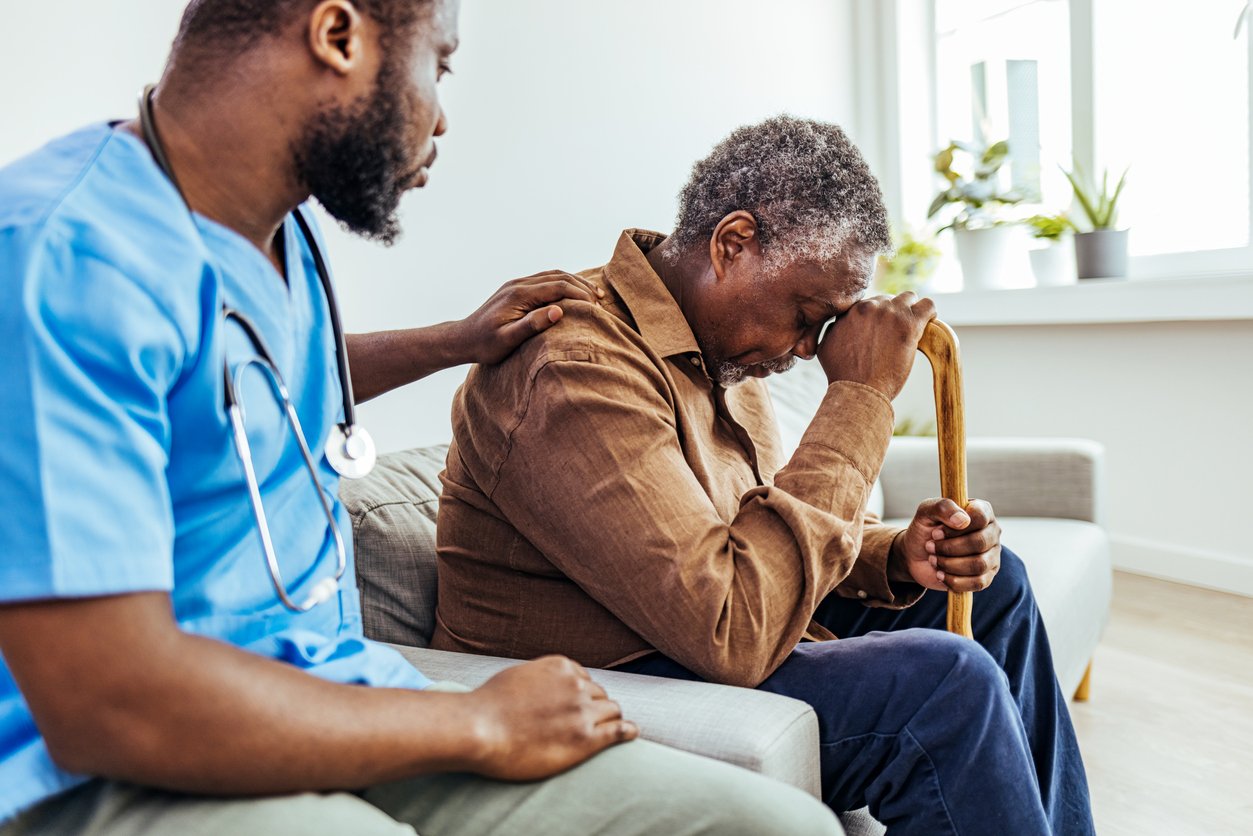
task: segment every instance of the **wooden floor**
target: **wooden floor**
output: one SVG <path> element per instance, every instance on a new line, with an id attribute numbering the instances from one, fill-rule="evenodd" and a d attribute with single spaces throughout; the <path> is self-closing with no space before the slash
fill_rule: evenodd
<path id="1" fill-rule="evenodd" d="M 1072 712 L 1091 783 L 1098 835 L 1104 836 L 1185 836 L 1189 834 L 1253 836 L 1253 599 L 1213 592 L 1117 572 L 1110 623 L 1096 655 L 1089 703 L 1072 703 Z"/>

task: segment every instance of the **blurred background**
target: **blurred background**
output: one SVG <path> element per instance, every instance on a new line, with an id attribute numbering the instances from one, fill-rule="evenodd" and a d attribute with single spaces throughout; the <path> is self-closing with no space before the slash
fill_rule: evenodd
<path id="1" fill-rule="evenodd" d="M 639 0 L 630 4 L 548 0 L 463 0 L 461 49 L 441 90 L 450 123 L 430 185 L 404 200 L 404 239 L 390 250 L 354 239 L 324 221 L 350 330 L 397 328 L 464 317 L 504 280 L 548 268 L 581 269 L 608 261 L 619 230 L 633 225 L 668 231 L 689 166 L 734 127 L 781 112 L 836 121 L 859 143 L 882 182 L 901 248 L 880 272 L 884 288 L 931 291 L 964 342 L 971 434 L 1092 437 L 1108 446 L 1108 519 L 1117 565 L 1253 596 L 1253 551 L 1241 524 L 1253 496 L 1253 251 L 1250 247 L 1250 62 L 1244 0 L 1143 3 L 1127 0 L 792 0 L 767 6 L 751 0 Z M 8 161 L 88 121 L 131 116 L 138 89 L 159 74 L 182 7 L 168 0 L 45 0 L 6 6 L 12 40 L 0 59 L 0 161 Z M 385 450 L 447 439 L 449 401 L 466 370 L 456 368 L 365 406 L 361 412 Z M 1127 171 L 1112 227 L 1128 230 L 1128 278 L 1075 279 L 1072 227 L 1092 229 L 1064 171 L 1092 179 L 1108 169 L 1107 193 Z M 998 238 L 991 280 L 957 259 L 956 234 Z M 898 418 L 924 426 L 932 410 L 925 362 L 897 405 Z M 1063 255 L 1063 273 L 1039 281 L 1028 251 L 1048 246 Z M 1056 245 L 1024 220 L 1066 216 Z M 938 174 L 935 156 L 955 141 L 949 175 Z"/>
<path id="2" fill-rule="evenodd" d="M 929 292 L 963 341 L 970 435 L 1091 437 L 1106 446 L 1105 522 L 1118 569 L 1253 597 L 1253 548 L 1246 528 L 1253 492 L 1253 256 L 1251 218 L 1249 9 L 1246 0 L 810 0 L 637 0 L 631 4 L 557 0 L 462 0 L 460 49 L 441 91 L 450 126 L 429 186 L 404 200 L 404 239 L 390 250 L 353 239 L 323 219 L 348 327 L 359 331 L 427 324 L 465 316 L 503 281 L 549 268 L 580 269 L 607 262 L 620 229 L 634 225 L 668 231 L 689 166 L 734 127 L 782 112 L 837 122 L 857 141 L 881 180 L 899 248 L 881 263 L 876 283 L 884 292 Z M 0 55 L 0 165 L 91 120 L 131 117 L 140 86 L 158 77 L 183 4 L 169 0 L 5 0 L 6 46 Z M 385 451 L 448 440 L 450 399 L 466 370 L 453 369 L 367 405 L 360 411 Z M 897 403 L 897 422 L 925 433 L 933 411 L 925 360 Z M 1249 625 L 1247 598 L 1224 598 L 1220 611 Z M 1253 691 L 1247 678 L 1228 697 L 1246 713 Z M 1127 788 L 1106 775 L 1100 786 L 1104 804 Z"/>

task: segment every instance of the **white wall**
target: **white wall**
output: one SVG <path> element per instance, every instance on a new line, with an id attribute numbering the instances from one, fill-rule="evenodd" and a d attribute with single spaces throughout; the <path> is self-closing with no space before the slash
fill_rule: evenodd
<path id="1" fill-rule="evenodd" d="M 0 53 L 0 165 L 36 148 L 50 139 L 90 122 L 132 116 L 143 85 L 157 80 L 181 14 L 181 4 L 167 0 L 40 0 L 36 2 L 3 2 L 5 44 Z"/>
<path id="2" fill-rule="evenodd" d="M 630 225 L 667 229 L 674 216 L 674 199 L 694 161 L 735 126 L 784 111 L 848 123 L 854 115 L 849 0 L 797 0 L 768 6 L 753 0 L 638 0 L 630 4 L 558 0 L 463 0 L 462 45 L 443 91 L 450 124 L 430 186 L 404 201 L 405 239 L 390 251 L 329 229 L 329 246 L 349 330 L 407 327 L 465 316 L 504 280 L 548 268 L 581 269 L 607 261 L 619 230 Z M 167 0 L 43 0 L 39 3 L 6 4 L 7 42 L 0 59 L 0 164 L 90 120 L 130 116 L 140 86 L 158 76 L 183 4 Z M 453 370 L 364 406 L 361 414 L 385 450 L 447 439 L 449 401 L 465 370 Z"/>
<path id="3" fill-rule="evenodd" d="M 675 198 L 692 164 L 734 127 L 783 111 L 844 122 L 853 116 L 851 39 L 845 1 L 801 0 L 767 6 L 752 0 L 639 0 L 629 4 L 558 0 L 463 0 L 462 43 L 443 91 L 450 122 L 429 187 L 405 199 L 405 239 L 390 252 L 337 234 L 330 243 L 344 293 L 345 317 L 355 330 L 391 328 L 464 316 L 504 280 L 551 268 L 578 270 L 607 262 L 620 230 L 631 225 L 668 230 L 674 218 Z M 441 441 L 449 435 L 448 406 L 465 370 L 454 370 L 365 406 L 361 413 L 385 449 Z"/>
<path id="4" fill-rule="evenodd" d="M 855 138 L 874 136 L 875 85 L 854 83 L 877 39 L 853 35 L 866 21 L 865 0 L 798 0 L 769 6 L 747 0 L 638 0 L 630 6 L 569 0 L 463 0 L 463 47 L 445 91 L 451 124 L 431 186 L 405 200 L 406 238 L 390 252 L 329 230 L 347 321 L 354 330 L 401 327 L 463 316 L 505 279 L 550 267 L 577 269 L 606 261 L 618 229 L 631 224 L 667 228 L 688 166 L 732 127 L 783 110 L 843 122 Z M 1107 517 L 1121 566 L 1253 595 L 1253 553 L 1242 534 L 1253 463 L 1253 329 L 1246 323 L 962 328 L 972 435 L 1070 435 L 1098 439 L 1109 448 Z M 158 76 L 181 6 L 168 0 L 45 0 L 6 6 L 9 37 L 0 58 L 0 164 L 86 121 L 130 115 L 141 84 Z M 463 372 L 454 370 L 365 406 L 362 414 L 387 450 L 447 437 L 449 400 Z M 927 385 L 914 382 L 898 406 L 899 415 L 926 415 L 931 408 Z"/>

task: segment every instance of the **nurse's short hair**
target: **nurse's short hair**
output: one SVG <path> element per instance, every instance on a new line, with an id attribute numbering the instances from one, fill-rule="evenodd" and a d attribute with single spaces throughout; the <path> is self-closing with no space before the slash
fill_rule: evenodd
<path id="1" fill-rule="evenodd" d="M 237 56 L 249 50 L 264 38 L 280 34 L 296 14 L 308 14 L 320 0 L 192 0 L 185 9 L 175 43 L 176 49 L 202 50 L 208 47 L 223 57 Z M 379 24 L 384 40 L 397 34 L 406 33 L 425 12 L 431 0 L 351 0 L 357 9 Z"/>
<path id="2" fill-rule="evenodd" d="M 735 210 L 749 211 L 756 219 L 763 256 L 770 268 L 777 269 L 801 260 L 829 262 L 850 244 L 867 254 L 890 250 L 891 244 L 887 215 L 879 185 L 858 149 L 838 125 L 782 115 L 734 131 L 693 167 L 690 179 L 680 195 L 671 253 L 677 257 L 707 245 L 720 220 Z"/>

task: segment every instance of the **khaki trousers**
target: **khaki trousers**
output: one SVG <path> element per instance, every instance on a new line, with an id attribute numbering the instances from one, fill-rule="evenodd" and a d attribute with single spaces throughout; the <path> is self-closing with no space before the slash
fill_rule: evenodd
<path id="1" fill-rule="evenodd" d="M 0 828 L 0 836 L 131 836 L 135 834 L 309 836 L 349 834 L 356 836 L 481 836 L 542 835 L 547 836 L 724 834 L 750 836 L 821 834 L 835 836 L 842 832 L 831 812 L 816 799 L 797 789 L 745 770 L 643 740 L 613 747 L 568 772 L 541 782 L 518 784 L 501 782 L 466 774 L 445 774 L 411 779 L 374 787 L 360 793 L 310 793 L 253 799 L 189 796 L 101 780 L 93 781 L 39 805 Z"/>

